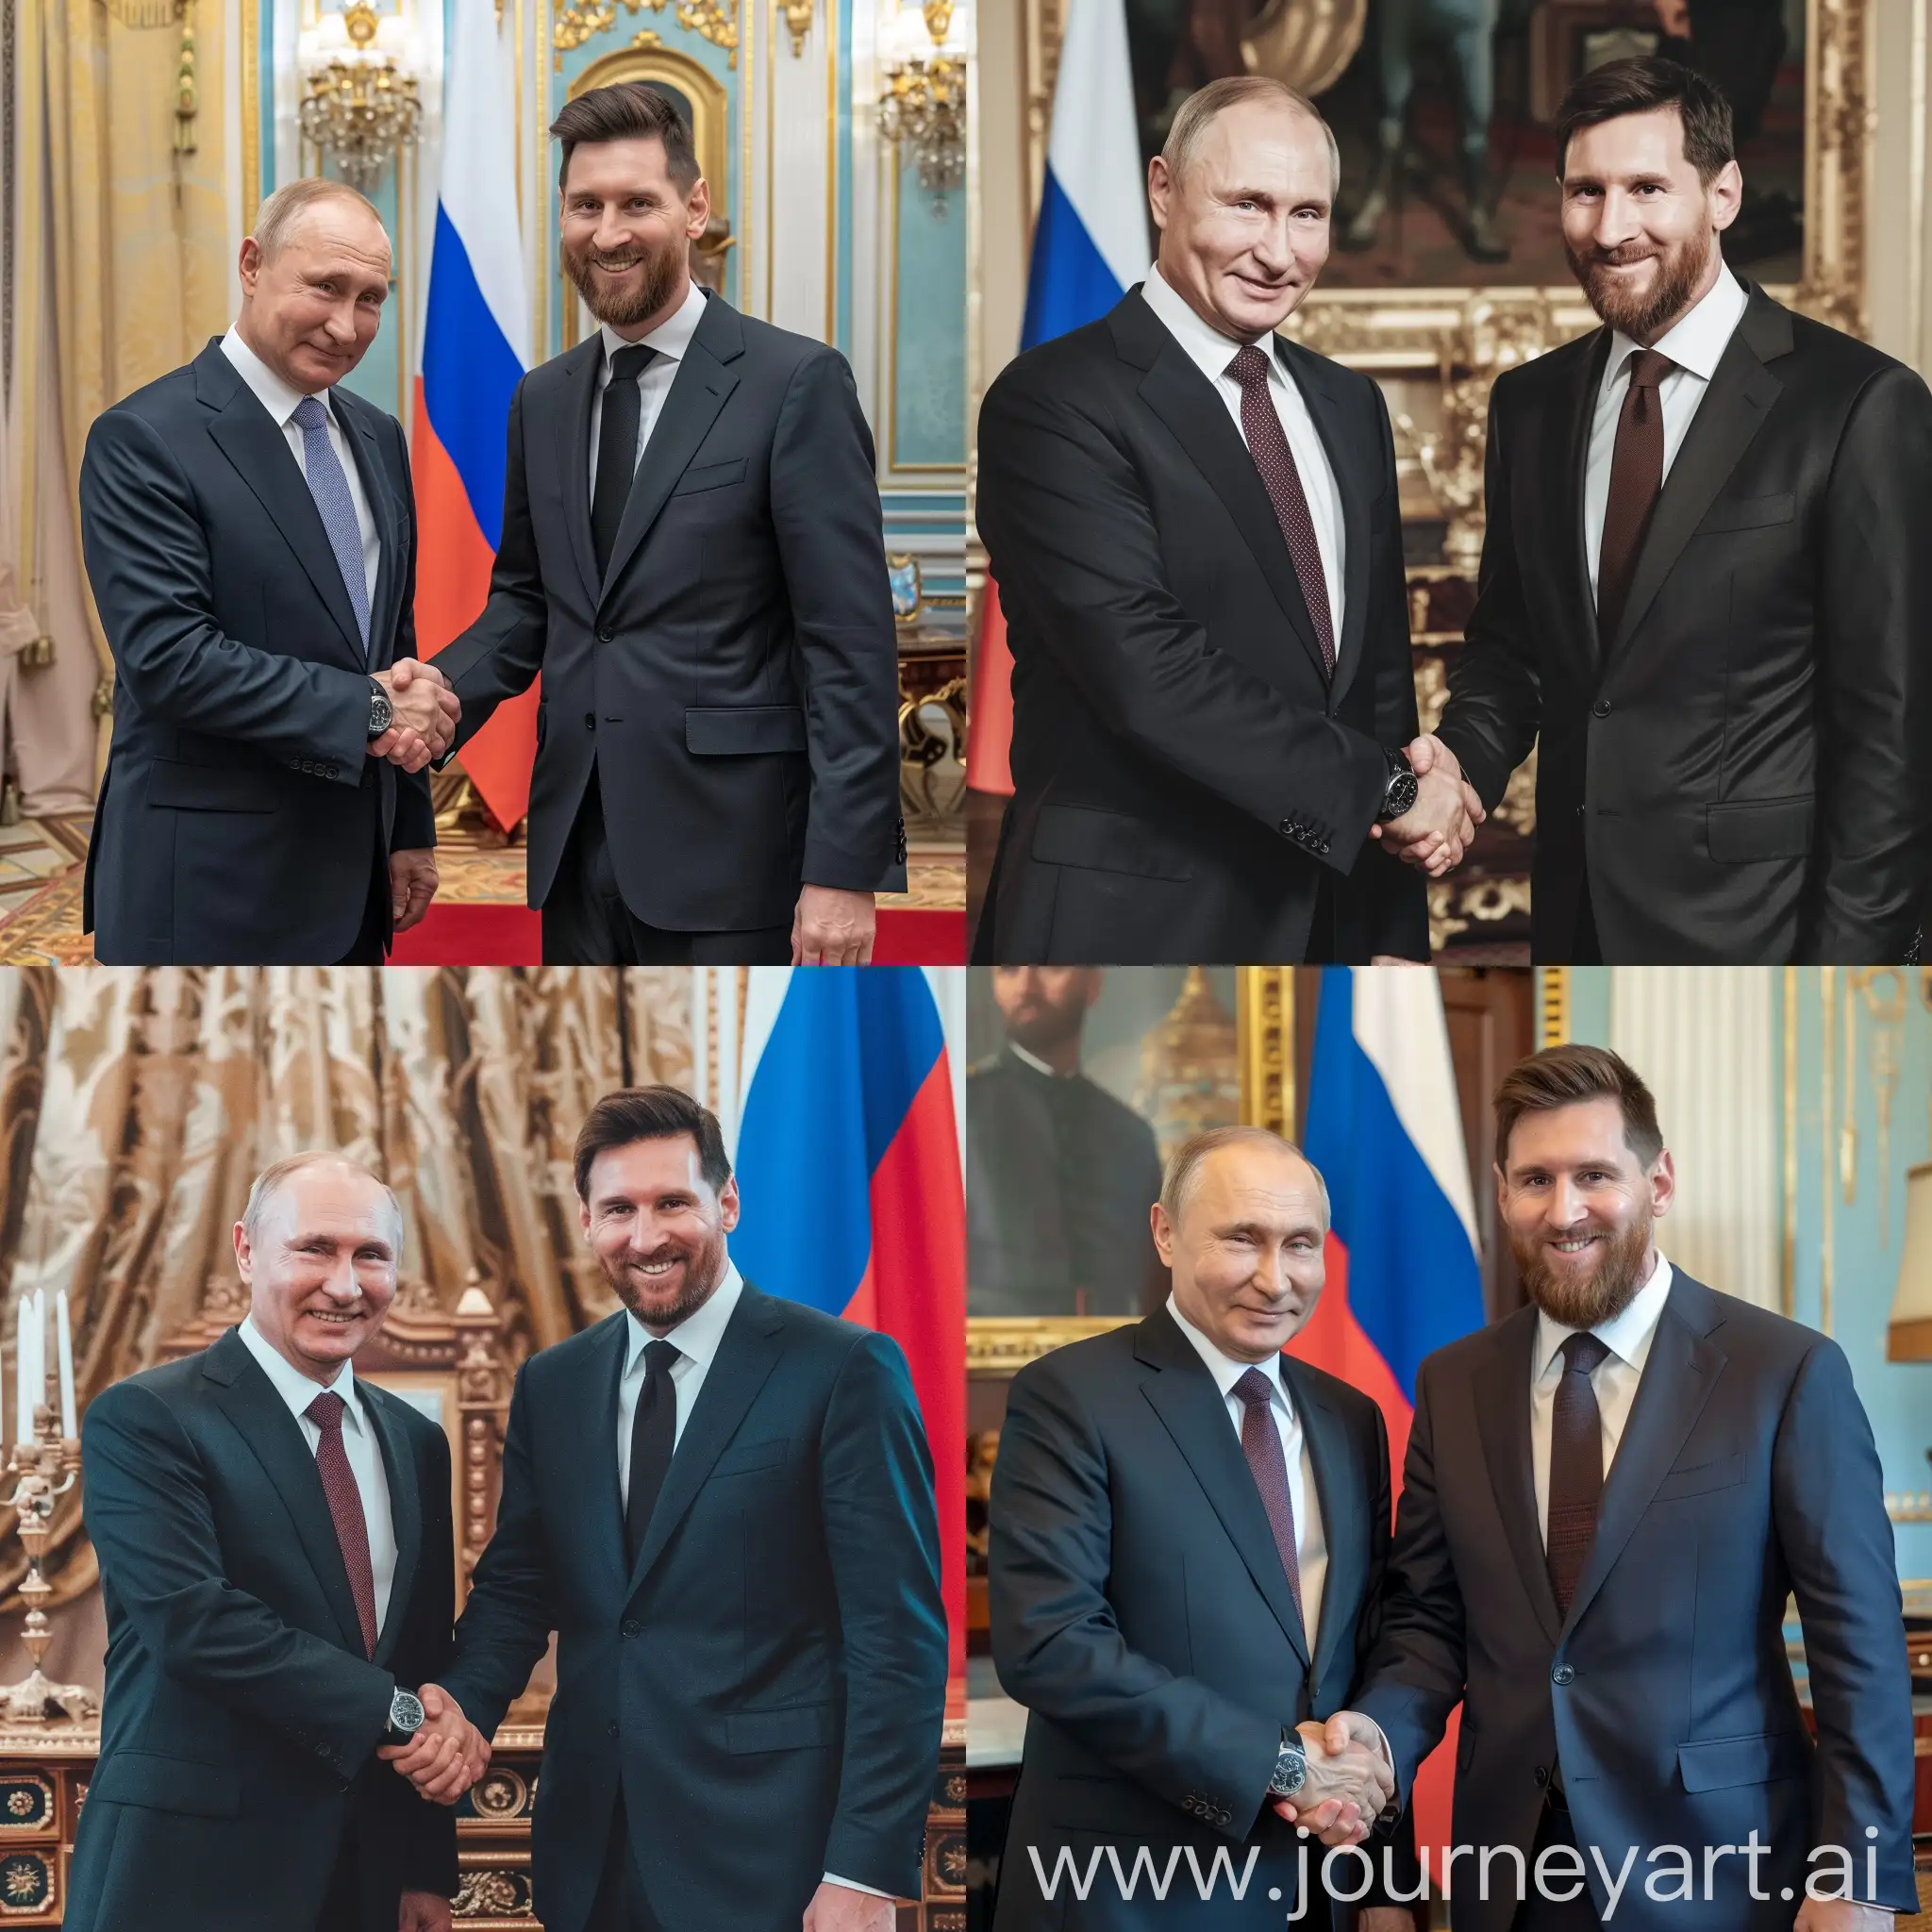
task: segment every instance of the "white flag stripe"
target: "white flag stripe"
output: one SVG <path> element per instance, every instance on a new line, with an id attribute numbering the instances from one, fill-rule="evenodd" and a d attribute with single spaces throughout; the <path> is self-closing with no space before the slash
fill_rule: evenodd
<path id="1" fill-rule="evenodd" d="M 516 151 L 508 132 L 515 126 L 516 100 L 515 9 L 504 8 L 504 24 L 499 29 L 495 0 L 456 0 L 450 53 L 446 69 L 440 195 L 441 208 L 461 241 L 480 293 L 510 350 L 526 370 L 531 364 L 530 314 L 517 210 Z"/>
<path id="2" fill-rule="evenodd" d="M 1093 244 L 1124 291 L 1143 278 L 1149 263 L 1148 226 L 1137 127 L 1124 0 L 1073 0 L 1063 37 L 1050 129 L 1048 165 Z"/>

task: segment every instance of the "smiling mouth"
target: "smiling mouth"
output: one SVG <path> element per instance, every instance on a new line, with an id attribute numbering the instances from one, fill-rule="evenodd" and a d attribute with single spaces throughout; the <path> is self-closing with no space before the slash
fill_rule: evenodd
<path id="1" fill-rule="evenodd" d="M 632 1264 L 633 1272 L 649 1278 L 660 1278 L 667 1274 L 675 1268 L 682 1264 L 684 1257 L 679 1255 L 662 1259 L 647 1262 L 637 1262 Z"/>
<path id="2" fill-rule="evenodd" d="M 348 1325 L 365 1319 L 367 1311 L 359 1307 L 349 1311 L 339 1311 L 313 1309 L 303 1310 L 308 1318 L 331 1325 Z"/>
<path id="3" fill-rule="evenodd" d="M 1599 1232 L 1586 1235 L 1574 1236 L 1552 1241 L 1547 1244 L 1556 1252 L 1565 1254 L 1577 1254 L 1601 1241 L 1604 1238 Z"/>

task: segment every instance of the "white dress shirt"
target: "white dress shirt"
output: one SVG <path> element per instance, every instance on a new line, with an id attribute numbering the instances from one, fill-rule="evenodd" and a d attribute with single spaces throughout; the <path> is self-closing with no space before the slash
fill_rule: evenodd
<path id="1" fill-rule="evenodd" d="M 1339 491 L 1329 460 L 1306 401 L 1270 338 L 1260 340 L 1269 369 L 1269 393 L 1282 425 L 1307 499 L 1328 592 L 1333 638 L 1339 654 L 1343 625 L 1344 527 Z M 1241 387 L 1226 371 L 1244 342 L 1222 334 L 1200 316 L 1152 267 L 1141 290 L 1143 300 L 1215 388 L 1245 442 L 1241 423 Z"/>
<path id="2" fill-rule="evenodd" d="M 1747 306 L 1746 292 L 1728 269 L 1722 269 L 1712 289 L 1652 347 L 1676 365 L 1658 385 L 1664 433 L 1663 475 L 1666 479 L 1719 363 Z M 1629 386 L 1630 362 L 1641 347 L 1622 331 L 1614 332 L 1602 383 L 1597 394 L 1586 459 L 1584 522 L 1590 583 L 1594 600 L 1618 423 Z"/>
<path id="3" fill-rule="evenodd" d="M 342 1439 L 347 1460 L 361 1500 L 369 1544 L 377 1632 L 384 1627 L 393 1584 L 397 1555 L 389 1486 L 381 1448 L 357 1387 L 352 1364 L 345 1360 L 335 1382 L 326 1385 L 309 1377 L 287 1359 L 257 1329 L 250 1315 L 239 1325 L 239 1337 L 296 1420 L 311 1456 L 319 1449 L 322 1429 L 305 1413 L 318 1393 L 329 1389 L 343 1398 Z"/>
<path id="4" fill-rule="evenodd" d="M 681 306 L 656 329 L 633 342 L 606 325 L 599 325 L 604 349 L 591 403 L 589 455 L 591 492 L 594 501 L 604 393 L 611 380 L 611 358 L 626 347 L 648 346 L 658 352 L 636 378 L 641 399 L 638 444 L 632 471 L 641 458 L 680 363 L 687 353 L 705 310 L 707 297 L 693 280 Z"/>
<path id="5" fill-rule="evenodd" d="M 1603 1467 L 1607 1479 L 1630 1414 L 1673 1277 L 1672 1268 L 1659 1252 L 1650 1276 L 1621 1314 L 1591 1330 L 1608 1351 L 1589 1376 L 1598 1404 L 1603 1443 Z M 1531 1436 L 1534 1480 L 1540 1532 L 1546 1547 L 1554 1398 L 1564 1371 L 1560 1351 L 1565 1340 L 1575 1331 L 1540 1311 L 1532 1363 Z"/>
<path id="6" fill-rule="evenodd" d="M 1279 1355 L 1258 1365 L 1229 1357 L 1182 1314 L 1172 1292 L 1165 1307 L 1194 1348 L 1218 1387 L 1238 1441 L 1241 1436 L 1247 1404 L 1232 1391 L 1250 1368 L 1257 1369 L 1274 1386 L 1269 1408 L 1282 1442 L 1295 1531 L 1303 1621 L 1310 1659 L 1315 1654 L 1327 1562 L 1327 1549 L 1313 1469 L 1301 1422 L 1282 1374 Z"/>
<path id="7" fill-rule="evenodd" d="M 292 417 L 306 392 L 291 388 L 254 353 L 233 325 L 222 339 L 222 351 L 280 429 L 305 480 L 307 472 L 303 432 Z M 360 535 L 367 606 L 373 614 L 380 562 L 380 539 L 347 432 L 333 401 L 331 390 L 318 392 L 325 412 L 328 440 L 346 479 Z"/>

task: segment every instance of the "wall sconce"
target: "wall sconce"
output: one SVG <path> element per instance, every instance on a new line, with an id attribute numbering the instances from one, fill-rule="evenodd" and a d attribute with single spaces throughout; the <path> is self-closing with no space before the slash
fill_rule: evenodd
<path id="1" fill-rule="evenodd" d="M 423 119 L 418 79 L 421 58 L 410 25 L 395 15 L 379 18 L 369 0 L 355 0 L 341 12 L 324 14 L 316 25 L 303 30 L 298 42 L 297 63 L 304 89 L 299 116 L 302 132 L 337 167 L 342 178 L 365 193 L 372 193 L 393 153 L 417 140 Z"/>
<path id="2" fill-rule="evenodd" d="M 946 193 L 961 186 L 965 178 L 966 84 L 963 22 L 953 0 L 926 0 L 922 11 L 903 8 L 893 17 L 885 46 L 881 92 L 876 104 L 877 128 L 883 141 L 914 157 L 920 184 L 932 195 L 936 212 L 943 214 Z"/>

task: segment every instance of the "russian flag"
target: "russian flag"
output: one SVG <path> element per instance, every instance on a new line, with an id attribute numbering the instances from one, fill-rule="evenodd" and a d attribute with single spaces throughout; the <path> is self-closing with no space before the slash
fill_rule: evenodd
<path id="1" fill-rule="evenodd" d="M 890 1334 L 905 1351 L 933 1454 L 953 1676 L 964 1672 L 965 1225 L 958 1048 L 963 1024 L 963 974 L 959 969 L 870 968 L 751 969 L 741 987 L 735 1164 L 745 1205 L 729 1246 L 741 1274 L 766 1290 Z"/>
<path id="2" fill-rule="evenodd" d="M 1417 1369 L 1426 1354 L 1484 1324 L 1478 1233 L 1441 985 L 1435 972 L 1414 968 L 1333 968 L 1323 970 L 1306 1118 L 1305 1151 L 1328 1184 L 1332 1211 L 1324 1291 L 1316 1311 L 1290 1350 L 1373 1396 L 1386 1418 L 1397 1494 L 1413 1414 Z M 1445 1739 L 1418 1774 L 1414 1801 L 1418 1845 L 1447 1846 L 1457 1719 L 1453 1717 Z"/>
<path id="3" fill-rule="evenodd" d="M 529 302 L 519 222 L 514 142 L 516 53 L 512 29 L 499 27 L 496 0 L 453 0 L 450 51 L 446 64 L 440 187 L 413 413 L 412 467 L 419 532 L 415 615 L 419 652 L 425 660 L 467 628 L 485 608 L 493 558 L 501 540 L 508 418 L 514 390 L 531 360 Z M 525 816 L 534 755 L 537 688 L 501 708 L 461 752 L 461 764 L 495 819 L 508 829 Z"/>
<path id="4" fill-rule="evenodd" d="M 1143 275 L 1149 261 L 1148 219 L 1134 102 L 1124 0 L 1073 0 L 1063 34 L 1053 104 L 1042 195 L 1035 225 L 1021 341 L 1022 351 L 1100 318 Z M 968 744 L 968 783 L 975 789 L 1010 795 L 1011 661 L 996 585 L 989 577 L 983 595 L 971 709 L 974 728 Z"/>

